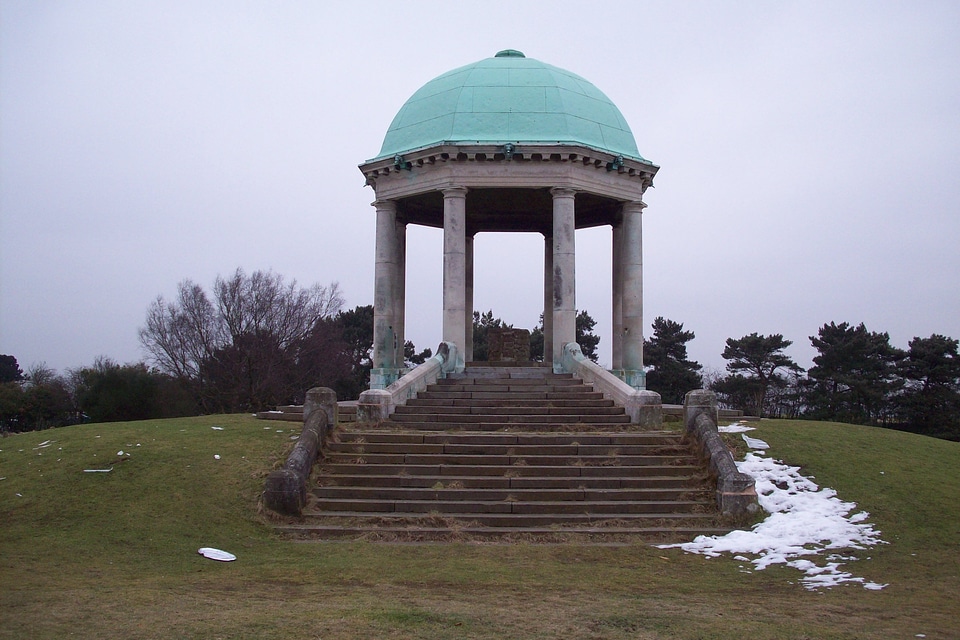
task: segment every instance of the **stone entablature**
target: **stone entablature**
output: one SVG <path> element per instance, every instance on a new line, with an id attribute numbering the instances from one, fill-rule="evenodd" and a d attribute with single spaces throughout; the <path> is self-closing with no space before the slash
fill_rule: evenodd
<path id="1" fill-rule="evenodd" d="M 443 144 L 409 151 L 392 158 L 384 158 L 365 162 L 360 167 L 369 180 L 395 172 L 405 171 L 446 161 L 469 161 L 482 162 L 505 161 L 530 161 L 534 162 L 549 161 L 572 162 L 651 180 L 660 167 L 630 158 L 588 148 L 584 146 L 559 144 L 555 145 L 455 144 Z"/>

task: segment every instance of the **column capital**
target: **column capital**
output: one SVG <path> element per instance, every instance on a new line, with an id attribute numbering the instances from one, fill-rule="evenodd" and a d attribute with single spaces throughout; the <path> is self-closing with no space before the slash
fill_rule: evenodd
<path id="1" fill-rule="evenodd" d="M 379 211 L 383 210 L 395 212 L 397 208 L 397 204 L 395 200 L 391 200 L 376 200 L 370 204 L 375 207 Z"/>
<path id="2" fill-rule="evenodd" d="M 621 208 L 622 213 L 632 212 L 637 212 L 641 213 L 648 205 L 641 200 L 637 200 L 635 201 L 630 201 L 622 203 Z"/>
<path id="3" fill-rule="evenodd" d="M 578 190 L 573 188 L 565 187 L 554 187 L 550 189 L 551 195 L 555 198 L 574 198 Z"/>
<path id="4" fill-rule="evenodd" d="M 457 198 L 464 197 L 468 191 L 467 187 L 459 186 L 449 186 L 440 190 L 444 197 L 445 198 Z"/>

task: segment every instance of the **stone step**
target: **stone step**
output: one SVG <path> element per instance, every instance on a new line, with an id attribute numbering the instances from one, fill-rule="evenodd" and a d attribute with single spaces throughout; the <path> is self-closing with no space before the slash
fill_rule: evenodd
<path id="1" fill-rule="evenodd" d="M 555 488 L 450 488 L 387 486 L 366 487 L 325 485 L 312 490 L 312 495 L 325 502 L 337 500 L 404 501 L 465 502 L 506 502 L 521 503 L 546 502 L 557 503 L 557 508 L 566 508 L 559 503 L 582 503 L 583 509 L 592 509 L 593 503 L 608 502 L 673 502 L 680 501 L 707 502 L 713 492 L 685 487 L 659 487 L 600 489 L 573 487 Z"/>
<path id="2" fill-rule="evenodd" d="M 512 513 L 480 513 L 468 514 L 470 518 L 445 516 L 415 512 L 321 511 L 312 509 L 304 512 L 304 523 L 322 523 L 348 525 L 384 523 L 396 525 L 402 523 L 414 526 L 423 526 L 429 523 L 442 525 L 460 524 L 468 526 L 517 527 L 564 527 L 571 526 L 610 527 L 627 526 L 656 527 L 672 524 L 682 526 L 717 526 L 715 514 L 666 512 L 662 513 L 615 513 L 599 515 L 584 513 L 553 514 L 535 513 L 522 514 Z"/>
<path id="3" fill-rule="evenodd" d="M 492 369 L 523 370 L 543 370 L 548 372 L 552 372 L 551 365 L 542 362 L 530 361 L 518 361 L 511 360 L 507 361 L 472 361 L 465 364 L 467 371 L 484 370 Z"/>
<path id="4" fill-rule="evenodd" d="M 497 500 L 487 501 L 472 499 L 434 500 L 396 499 L 324 498 L 315 503 L 314 508 L 317 512 L 330 511 L 355 511 L 367 513 L 426 513 L 457 514 L 468 519 L 473 515 L 490 514 L 546 515 L 563 522 L 563 515 L 582 514 L 606 517 L 612 517 L 619 514 L 632 514 L 695 513 L 706 508 L 705 502 L 694 500 L 606 501 L 519 501 Z"/>
<path id="5" fill-rule="evenodd" d="M 424 399 L 502 401 L 508 403 L 519 401 L 544 400 L 550 401 L 555 400 L 604 400 L 602 392 L 593 391 L 588 388 L 572 387 L 578 391 L 569 390 L 564 392 L 546 391 L 504 392 L 490 391 L 423 391 L 418 394 L 417 398 Z"/>
<path id="6" fill-rule="evenodd" d="M 426 432 L 418 430 L 404 430 L 399 429 L 387 431 L 363 430 L 351 430 L 338 434 L 340 442 L 397 443 L 395 442 L 416 443 L 518 445 L 559 445 L 572 444 L 595 445 L 678 445 L 683 441 L 681 435 L 675 432 L 653 431 L 594 432 L 590 433 L 550 432 L 476 432 L 467 430 L 447 432 Z"/>
<path id="7" fill-rule="evenodd" d="M 498 476 L 381 475 L 342 474 L 334 476 L 320 476 L 317 481 L 319 486 L 370 487 L 401 487 L 485 489 L 561 489 L 571 487 L 590 489 L 618 489 L 673 488 L 694 489 L 703 487 L 703 478 L 691 475 L 628 477 L 511 477 Z"/>
<path id="8" fill-rule="evenodd" d="M 274 527 L 278 533 L 300 538 L 345 539 L 356 539 L 404 542 L 445 542 L 475 540 L 513 542 L 533 542 L 543 544 L 563 543 L 622 544 L 640 541 L 665 544 L 685 542 L 701 535 L 722 535 L 730 532 L 727 528 L 676 524 L 669 526 L 631 526 L 616 522 L 607 526 L 596 526 L 567 524 L 560 526 L 487 526 L 455 522 L 447 526 L 423 526 L 401 522 L 396 526 L 385 525 L 380 517 L 376 522 L 355 525 L 315 524 L 282 525 Z"/>
<path id="9" fill-rule="evenodd" d="M 584 384 L 582 380 L 576 379 L 568 375 L 564 376 L 552 374 L 550 377 L 536 376 L 506 377 L 449 377 L 437 380 L 435 384 L 429 386 L 440 390 L 459 387 L 468 388 L 481 388 L 490 387 L 496 390 L 501 390 L 513 388 L 519 391 L 531 387 L 555 387 L 563 389 L 568 387 L 589 386 Z"/>
<path id="10" fill-rule="evenodd" d="M 625 411 L 622 407 L 610 406 L 594 406 L 562 407 L 542 406 L 538 407 L 528 406 L 524 407 L 504 406 L 435 406 L 411 405 L 397 405 L 394 415 L 465 415 L 488 416 L 554 416 L 575 415 L 584 416 L 625 415 Z"/>
<path id="11" fill-rule="evenodd" d="M 561 465 L 557 466 L 505 465 L 481 464 L 477 465 L 461 464 L 417 464 L 407 463 L 385 464 L 334 462 L 325 460 L 320 471 L 321 476 L 356 475 L 385 475 L 440 476 L 452 479 L 465 476 L 499 476 L 509 478 L 519 477 L 562 478 L 631 477 L 644 478 L 649 477 L 694 476 L 704 472 L 698 464 L 653 464 L 635 467 Z"/>
<path id="12" fill-rule="evenodd" d="M 326 462 L 333 464 L 384 464 L 482 466 L 519 466 L 542 467 L 571 466 L 600 467 L 638 467 L 662 464 L 665 458 L 661 455 L 564 455 L 544 455 L 528 453 L 504 454 L 480 454 L 432 453 L 370 453 L 338 452 L 328 451 L 324 457 Z M 697 459 L 689 454 L 674 457 L 670 460 L 693 465 Z"/>
<path id="13" fill-rule="evenodd" d="M 430 432 L 454 433 L 458 430 L 470 432 L 535 433 L 540 432 L 549 433 L 558 432 L 583 433 L 608 432 L 618 427 L 622 427 L 625 433 L 629 433 L 633 426 L 629 423 L 608 421 L 604 422 L 545 422 L 541 424 L 514 422 L 427 422 L 409 421 L 395 422 L 391 420 L 380 423 L 379 428 L 395 428 L 406 431 L 415 430 Z"/>
<path id="14" fill-rule="evenodd" d="M 592 386 L 584 385 L 579 381 L 571 380 L 569 384 L 559 384 L 560 381 L 545 384 L 540 380 L 533 380 L 528 384 L 520 384 L 522 381 L 511 381 L 507 384 L 453 384 L 460 381 L 453 381 L 449 384 L 435 384 L 427 385 L 425 391 L 434 393 L 449 394 L 468 393 L 472 394 L 493 393 L 503 394 L 507 393 L 532 394 L 547 393 L 568 394 L 573 397 L 595 392 Z"/>
<path id="15" fill-rule="evenodd" d="M 390 418 L 391 422 L 398 423 L 415 422 L 419 423 L 472 424 L 496 424 L 533 425 L 549 423 L 570 424 L 584 422 L 595 424 L 630 424 L 630 418 L 623 412 L 616 414 L 582 414 L 556 413 L 544 415 L 520 414 L 459 414 L 437 413 L 394 413 Z"/>
<path id="16" fill-rule="evenodd" d="M 411 398 L 404 407 L 439 407 L 512 408 L 572 408 L 615 407 L 614 400 L 605 398 L 593 399 L 576 396 L 572 399 L 547 399 L 519 400 L 512 398 L 504 400 L 489 400 L 461 399 L 441 397 L 433 398 Z"/>
<path id="17" fill-rule="evenodd" d="M 369 454 L 413 454 L 482 455 L 533 456 L 565 456 L 573 460 L 583 456 L 597 457 L 601 456 L 614 457 L 637 455 L 660 456 L 692 456 L 691 450 L 681 445 L 672 445 L 650 444 L 627 445 L 555 444 L 478 444 L 456 443 L 386 443 L 364 442 L 327 443 L 325 450 L 325 455 L 343 454 L 353 456 Z"/>

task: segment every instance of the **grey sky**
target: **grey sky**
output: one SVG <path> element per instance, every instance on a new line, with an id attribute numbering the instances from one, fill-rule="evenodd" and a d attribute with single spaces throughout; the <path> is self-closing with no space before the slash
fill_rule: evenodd
<path id="1" fill-rule="evenodd" d="M 662 314 L 697 332 L 689 353 L 707 366 L 721 370 L 724 339 L 752 333 L 782 333 L 795 344 L 788 352 L 805 367 L 814 353 L 807 339 L 826 321 L 865 323 L 903 348 L 912 336 L 960 335 L 960 8 L 957 2 L 690 2 L 678 3 L 490 2 L 343 3 L 205 2 L 2 2 L 0 6 L 0 352 L 16 356 L 23 367 L 40 361 L 60 370 L 92 363 L 101 354 L 124 363 L 142 358 L 136 335 L 155 296 L 173 297 L 177 283 L 187 277 L 209 288 L 217 274 L 268 268 L 304 284 L 340 282 L 350 307 L 372 303 L 374 211 L 357 164 L 376 155 L 394 113 L 414 91 L 436 75 L 509 48 L 586 77 L 616 102 L 632 128 L 642 155 L 661 166 L 644 215 L 645 324 Z M 518 326 L 533 328 L 542 307 L 542 240 L 526 234 L 478 236 L 476 305 Z M 441 238 L 438 231 L 412 227 L 409 240 L 407 335 L 420 347 L 435 347 L 440 337 Z M 599 320 L 602 362 L 609 363 L 610 301 L 610 229 L 596 229 L 577 235 L 578 305 Z"/>

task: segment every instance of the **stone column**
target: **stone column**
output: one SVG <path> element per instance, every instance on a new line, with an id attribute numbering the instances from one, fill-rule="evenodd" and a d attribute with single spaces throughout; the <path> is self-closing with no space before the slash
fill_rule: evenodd
<path id="1" fill-rule="evenodd" d="M 377 212 L 374 301 L 374 326 L 373 367 L 370 385 L 372 389 L 383 389 L 397 379 L 398 372 L 396 359 L 397 343 L 396 323 L 398 319 L 397 306 L 398 299 L 402 299 L 400 268 L 401 243 L 397 230 L 396 202 L 387 200 L 383 201 L 379 200 L 373 203 Z"/>
<path id="2" fill-rule="evenodd" d="M 645 389 L 645 376 L 643 368 L 642 257 L 642 211 L 646 205 L 640 201 L 625 203 L 622 208 L 623 217 L 622 244 L 621 248 L 622 258 L 622 341 L 622 360 L 623 378 L 626 383 L 638 389 Z"/>
<path id="3" fill-rule="evenodd" d="M 398 280 L 396 289 L 397 293 L 395 301 L 395 331 L 397 338 L 397 354 L 396 359 L 397 367 L 402 371 L 405 367 L 404 347 L 405 341 L 405 291 L 406 269 L 406 223 L 398 220 L 396 224 L 396 229 L 398 246 L 397 275 Z"/>
<path id="4" fill-rule="evenodd" d="M 553 188 L 551 192 L 553 199 L 553 357 L 553 367 L 556 372 L 562 367 L 563 345 L 575 341 L 576 332 L 575 239 L 575 190 L 567 188 Z"/>
<path id="5" fill-rule="evenodd" d="M 615 371 L 623 369 L 623 343 L 622 339 L 623 325 L 623 276 L 622 261 L 623 255 L 622 246 L 623 232 L 622 221 L 619 221 L 612 226 L 612 369 Z"/>
<path id="6" fill-rule="evenodd" d="M 467 189 L 462 187 L 453 187 L 442 190 L 444 200 L 443 273 L 443 341 L 455 343 L 458 353 L 463 354 L 466 344 L 466 328 L 465 323 L 466 299 L 465 265 L 466 261 L 465 210 L 465 201 Z M 458 364 L 457 370 L 462 370 L 462 364 Z"/>
<path id="7" fill-rule="evenodd" d="M 465 239 L 465 331 L 464 362 L 473 362 L 473 323 L 474 301 L 474 236 L 468 235 Z"/>
<path id="8" fill-rule="evenodd" d="M 553 247 L 552 236 L 545 234 L 544 239 L 544 295 L 543 318 L 543 363 L 551 363 L 553 356 Z"/>

